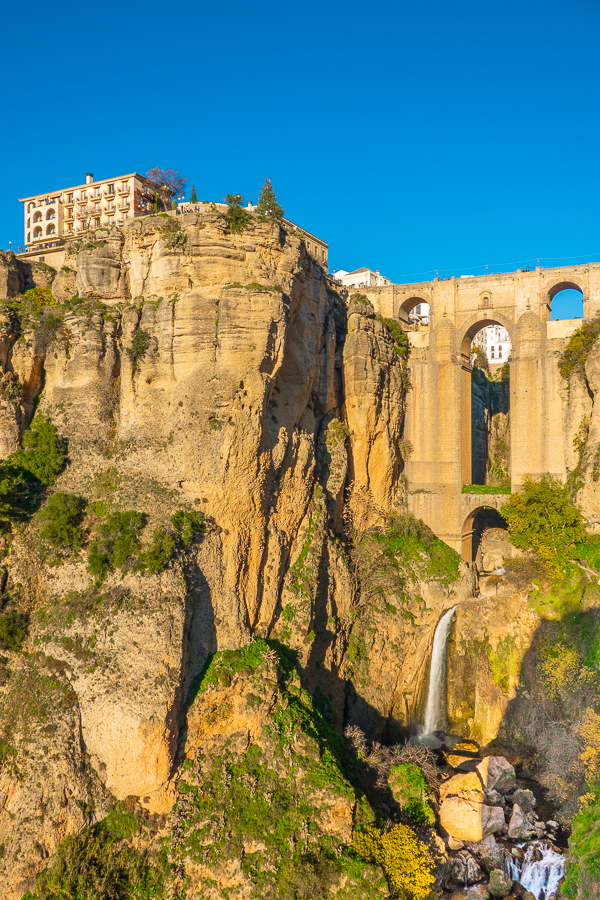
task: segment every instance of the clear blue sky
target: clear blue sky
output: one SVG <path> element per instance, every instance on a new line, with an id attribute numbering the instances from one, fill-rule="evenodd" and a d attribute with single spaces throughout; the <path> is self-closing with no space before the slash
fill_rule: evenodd
<path id="1" fill-rule="evenodd" d="M 600 260 L 600 66 L 598 62 L 599 0 L 476 2 L 354 2 L 350 0 L 294 4 L 268 1 L 163 5 L 156 2 L 50 3 L 33 0 L 25 9 L 13 2 L 3 9 L 3 49 L 0 64 L 5 95 L 0 160 L 5 175 L 0 186 L 0 247 L 23 242 L 21 196 L 82 182 L 87 170 L 102 178 L 157 166 L 177 169 L 195 184 L 199 199 L 221 199 L 230 191 L 255 201 L 264 178 L 269 175 L 288 216 L 330 243 L 330 269 L 370 266 L 397 281 L 425 280 L 436 275 L 508 270 L 527 264 Z"/>

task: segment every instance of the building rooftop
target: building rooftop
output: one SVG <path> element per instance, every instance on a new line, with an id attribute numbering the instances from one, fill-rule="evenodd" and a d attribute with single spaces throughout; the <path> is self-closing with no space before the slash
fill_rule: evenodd
<path id="1" fill-rule="evenodd" d="M 95 180 L 68 187 L 62 188 L 56 191 L 44 191 L 22 198 L 18 198 L 19 202 L 25 202 L 36 198 L 37 197 L 63 193 L 89 187 L 90 184 L 96 184 L 113 181 L 125 178 L 134 177 L 147 181 L 151 181 L 152 180 L 136 172 L 120 175 Z"/>

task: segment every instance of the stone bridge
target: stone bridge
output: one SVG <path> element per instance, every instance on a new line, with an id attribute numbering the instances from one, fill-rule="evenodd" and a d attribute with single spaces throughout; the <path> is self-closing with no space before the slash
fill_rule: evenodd
<path id="1" fill-rule="evenodd" d="M 406 465 L 411 510 L 428 524 L 437 535 L 472 561 L 473 520 L 477 510 L 486 507 L 498 508 L 507 499 L 506 495 L 461 494 L 463 485 L 472 483 L 471 430 L 471 383 L 470 344 L 481 327 L 497 324 L 507 328 L 512 346 L 510 369 L 510 440 L 511 486 L 514 491 L 522 486 L 525 476 L 548 472 L 562 479 L 566 478 L 569 450 L 564 418 L 568 415 L 568 395 L 557 368 L 557 358 L 571 333 L 581 325 L 581 319 L 550 321 L 552 300 L 562 289 L 576 289 L 582 294 L 584 322 L 600 317 L 600 262 L 578 266 L 509 273 L 362 289 L 381 315 L 408 323 L 409 312 L 422 301 L 430 305 L 430 325 L 427 331 L 409 332 L 411 384 L 404 435 L 413 447 Z"/>

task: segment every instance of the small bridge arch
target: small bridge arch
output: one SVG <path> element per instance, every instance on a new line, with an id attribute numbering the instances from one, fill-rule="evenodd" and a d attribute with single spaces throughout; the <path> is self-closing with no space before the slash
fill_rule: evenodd
<path id="1" fill-rule="evenodd" d="M 474 560 L 477 550 L 473 540 L 474 536 L 480 537 L 475 524 L 478 514 L 486 510 L 493 510 L 501 518 L 501 508 L 509 499 L 509 495 L 503 494 L 487 494 L 483 496 L 479 494 L 470 494 L 462 495 L 465 500 L 462 513 L 466 512 L 461 531 L 461 558 L 470 565 Z"/>

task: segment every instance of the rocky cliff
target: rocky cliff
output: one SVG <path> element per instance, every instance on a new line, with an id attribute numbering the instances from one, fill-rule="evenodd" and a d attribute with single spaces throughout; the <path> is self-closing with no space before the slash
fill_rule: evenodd
<path id="1" fill-rule="evenodd" d="M 345 854 L 354 828 L 391 813 L 380 788 L 357 789 L 340 736 L 346 726 L 359 726 L 371 740 L 398 741 L 421 719 L 434 629 L 443 611 L 460 603 L 450 664 L 449 716 L 461 734 L 486 742 L 495 736 L 516 692 L 520 665 L 540 619 L 517 584 L 482 582 L 483 611 L 476 574 L 406 512 L 403 425 L 410 379 L 404 350 L 363 296 L 341 297 L 296 233 L 254 217 L 242 232 L 233 234 L 224 215 L 210 212 L 176 217 L 152 215 L 71 245 L 61 271 L 25 266 L 8 253 L 0 259 L 0 368 L 0 453 L 12 466 L 31 421 L 50 421 L 69 455 L 52 488 L 26 487 L 32 504 L 4 530 L 1 628 L 22 630 L 0 657 L 0 875 L 6 899 L 20 900 L 53 856 L 68 870 L 70 853 L 111 846 L 115 835 L 133 834 L 128 866 L 168 891 L 191 890 L 190 897 L 304 896 L 281 861 L 285 843 L 316 897 L 325 883 L 341 897 L 387 896 L 380 870 Z M 590 353 L 587 371 L 591 422 L 582 459 L 581 503 L 592 522 L 597 515 L 598 359 Z M 82 539 L 59 549 L 43 538 L 43 508 L 56 493 L 82 498 Z M 118 564 L 94 571 L 90 554 L 115 553 L 119 518 L 128 515 L 130 548 Z M 256 820 L 235 823 L 231 811 L 242 795 Z M 176 515 L 203 525 L 184 539 L 172 526 Z M 285 822 L 275 841 L 270 839 L 272 802 Z M 480 463 L 489 470 L 496 457 L 482 442 Z M 504 419 L 497 421 L 494 447 L 507 436 Z M 481 394 L 480 409 L 504 413 Z"/>

